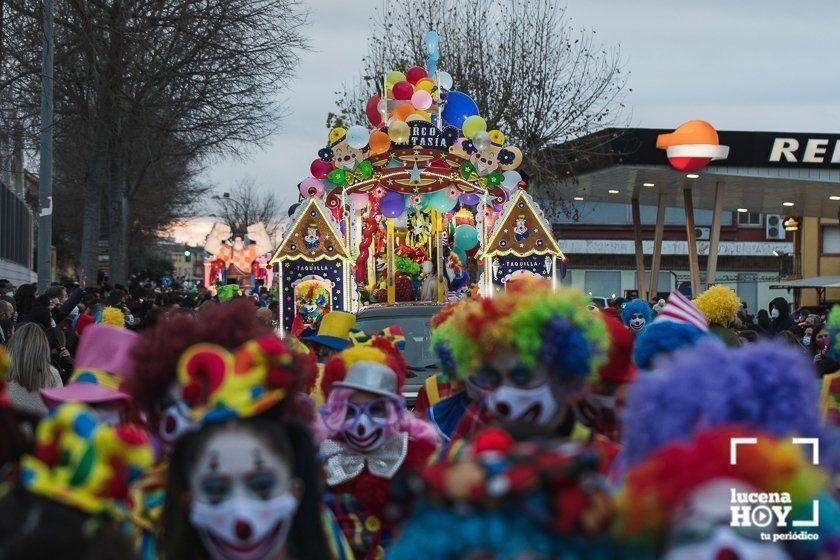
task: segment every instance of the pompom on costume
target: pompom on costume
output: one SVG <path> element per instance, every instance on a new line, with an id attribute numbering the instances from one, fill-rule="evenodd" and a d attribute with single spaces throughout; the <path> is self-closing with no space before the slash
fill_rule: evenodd
<path id="1" fill-rule="evenodd" d="M 621 311 L 621 321 L 635 334 L 643 333 L 654 317 L 651 307 L 644 300 L 636 299 L 628 302 Z"/>
<path id="2" fill-rule="evenodd" d="M 24 487 L 30 492 L 80 510 L 91 515 L 106 514 L 118 520 L 126 518 L 126 504 L 130 484 L 138 479 L 153 464 L 154 456 L 148 434 L 138 427 L 125 425 L 114 427 L 102 422 L 93 410 L 80 403 L 67 403 L 58 406 L 37 426 L 33 453 L 23 457 L 21 463 L 21 480 Z"/>
<path id="3" fill-rule="evenodd" d="M 405 360 L 389 338 L 375 335 L 363 343 L 354 345 L 329 359 L 325 365 L 322 387 L 327 399 L 316 425 L 316 431 L 322 439 L 320 452 L 326 459 L 327 488 L 324 499 L 336 518 L 357 559 L 378 558 L 390 543 L 392 528 L 386 521 L 385 509 L 390 497 L 392 478 L 422 468 L 436 449 L 438 436 L 433 426 L 409 414 L 404 414 L 404 402 L 399 394 L 407 372 Z M 378 397 L 363 406 L 354 405 L 349 399 L 358 392 Z M 374 408 L 382 412 L 376 415 Z"/>
<path id="4" fill-rule="evenodd" d="M 656 357 L 669 354 L 683 348 L 693 346 L 701 338 L 709 336 L 708 322 L 705 316 L 693 303 L 678 292 L 671 292 L 668 301 L 654 321 L 636 339 L 633 351 L 633 360 L 640 369 L 651 369 Z"/>
<path id="5" fill-rule="evenodd" d="M 616 525 L 617 536 L 630 548 L 622 548 L 633 558 L 660 557 L 665 553 L 681 558 L 784 558 L 816 558 L 821 551 L 837 550 L 840 511 L 828 492 L 828 475 L 810 462 L 790 439 L 730 426 L 719 426 L 688 441 L 671 443 L 654 452 L 627 472 L 617 498 L 618 519 Z M 739 502 L 732 503 L 732 494 L 756 492 L 786 495 L 784 503 L 792 508 L 787 521 L 812 519 L 814 499 L 819 503 L 819 527 L 814 529 L 820 536 L 819 540 L 783 541 L 779 544 L 763 538 L 753 530 L 739 530 L 731 526 L 732 510 Z M 732 437 L 756 437 L 757 443 L 738 446 L 735 464 L 731 461 Z"/>
<path id="6" fill-rule="evenodd" d="M 531 443 L 516 444 L 504 430 L 490 428 L 477 435 L 470 454 L 454 460 L 434 464 L 403 485 L 403 492 L 398 493 L 390 510 L 408 517 L 397 540 L 386 556 L 390 560 L 416 559 L 420 550 L 424 557 L 444 560 L 487 556 L 500 559 L 531 558 L 598 559 L 615 557 L 605 537 L 613 515 L 612 501 L 598 476 L 599 456 L 590 450 L 571 444 L 561 448 Z"/>
<path id="7" fill-rule="evenodd" d="M 779 436 L 819 437 L 824 435 L 821 427 L 812 368 L 797 350 L 769 342 L 759 342 L 743 348 L 729 348 L 711 336 L 665 359 L 657 360 L 652 370 L 639 376 L 630 387 L 624 417 L 624 448 L 622 454 L 630 466 L 637 464 L 659 448 L 669 443 L 688 441 L 698 431 L 724 425 L 735 425 L 747 430 L 763 431 Z M 821 447 L 821 463 L 832 469 L 827 439 Z"/>

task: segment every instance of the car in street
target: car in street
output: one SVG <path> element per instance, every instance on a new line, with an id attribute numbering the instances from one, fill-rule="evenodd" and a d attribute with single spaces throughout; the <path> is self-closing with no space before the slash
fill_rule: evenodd
<path id="1" fill-rule="evenodd" d="M 403 352 L 408 366 L 408 375 L 403 388 L 403 394 L 409 406 L 413 407 L 419 390 L 424 384 L 427 377 L 440 371 L 437 358 L 430 348 L 430 319 L 440 311 L 442 304 L 427 302 L 400 302 L 402 303 L 376 304 L 364 307 L 356 313 L 356 328 L 368 333 L 379 332 L 393 325 L 399 326 L 405 338 L 405 348 Z"/>

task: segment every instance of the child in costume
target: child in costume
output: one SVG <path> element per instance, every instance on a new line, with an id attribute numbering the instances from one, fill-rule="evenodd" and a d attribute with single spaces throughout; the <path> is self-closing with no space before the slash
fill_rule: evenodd
<path id="1" fill-rule="evenodd" d="M 735 291 L 726 286 L 716 285 L 709 288 L 695 299 L 694 303 L 708 319 L 710 332 L 720 338 L 729 346 L 736 346 L 740 344 L 737 333 L 731 329 L 731 325 L 736 319 L 741 302 Z"/>
<path id="2" fill-rule="evenodd" d="M 400 536 L 386 555 L 387 560 L 411 560 L 422 557 L 443 560 L 470 558 L 509 560 L 524 558 L 603 559 L 616 558 L 605 538 L 612 517 L 612 501 L 598 474 L 598 455 L 574 443 L 557 446 L 546 443 L 515 443 L 509 434 L 498 428 L 488 428 L 476 437 L 469 454 L 434 464 L 403 486 L 404 492 L 397 494 L 390 511 L 408 518 L 401 528 Z"/>
<path id="3" fill-rule="evenodd" d="M 450 318 L 433 332 L 432 343 L 444 370 L 454 372 L 455 378 L 464 381 L 471 378 L 485 390 L 484 406 L 495 424 L 507 429 L 518 439 L 570 438 L 576 426 L 573 405 L 588 378 L 593 375 L 604 359 L 608 342 L 603 321 L 587 309 L 587 298 L 575 290 L 562 288 L 552 292 L 550 286 L 538 284 L 523 290 L 513 290 L 493 298 L 479 298 L 467 301 L 455 308 Z M 460 428 L 455 431 L 469 438 L 475 434 L 465 434 Z"/>
<path id="4" fill-rule="evenodd" d="M 165 558 L 211 558 L 215 560 L 298 560 L 330 557 L 321 518 L 317 456 L 311 434 L 304 424 L 289 418 L 287 409 L 296 399 L 298 355 L 278 338 L 268 335 L 246 342 L 233 351 L 212 343 L 199 343 L 187 349 L 178 362 L 179 399 L 186 405 L 191 428 L 175 441 L 171 454 L 166 485 L 166 498 L 162 520 L 162 552 Z"/>
<path id="5" fill-rule="evenodd" d="M 643 333 L 648 324 L 652 321 L 653 317 L 652 309 L 648 303 L 640 299 L 636 299 L 626 303 L 621 313 L 621 318 L 623 323 L 636 335 Z"/>
<path id="6" fill-rule="evenodd" d="M 21 460 L 19 481 L 0 499 L 0 558 L 100 558 L 108 560 L 133 558 L 131 541 L 121 532 L 120 526 L 127 518 L 126 506 L 129 485 L 153 463 L 153 452 L 147 433 L 133 426 L 112 426 L 103 422 L 95 411 L 79 402 L 57 405 L 36 429 L 34 450 Z"/>
<path id="7" fill-rule="evenodd" d="M 405 403 L 400 393 L 407 371 L 405 360 L 391 341 L 383 336 L 374 336 L 366 342 L 358 343 L 333 357 L 325 365 L 322 389 L 327 398 L 316 427 L 321 437 L 321 453 L 326 459 L 326 489 L 325 502 L 333 512 L 358 559 L 379 559 L 391 540 L 392 528 L 385 518 L 385 508 L 389 499 L 392 480 L 397 476 L 421 468 L 437 448 L 437 433 L 432 426 L 405 412 Z"/>
<path id="8" fill-rule="evenodd" d="M 653 452 L 627 472 L 617 499 L 618 513 L 617 534 L 625 543 L 624 550 L 627 558 L 660 558 L 667 560 L 709 559 L 716 560 L 775 560 L 835 558 L 840 551 L 840 511 L 828 491 L 828 474 L 810 461 L 790 439 L 730 426 L 722 426 L 698 433 L 688 441 L 670 443 Z M 772 523 L 736 523 L 736 513 L 749 515 L 760 502 L 749 503 L 749 497 L 762 492 L 770 498 L 763 503 L 772 504 L 772 495 L 783 496 L 780 508 L 790 507 L 783 528 Z M 794 523 L 813 519 L 815 514 L 819 519 L 817 526 L 804 529 L 818 537 L 814 540 L 776 539 L 802 530 Z M 739 445 L 733 461 L 732 440 L 745 437 L 755 438 L 754 443 Z"/>
<path id="9" fill-rule="evenodd" d="M 702 338 L 710 336 L 706 316 L 689 300 L 679 292 L 675 291 L 670 294 L 667 303 L 653 322 L 636 338 L 633 353 L 633 360 L 640 369 L 650 369 L 653 365 L 653 360 L 659 356 L 665 356 L 682 348 L 693 346 Z"/>

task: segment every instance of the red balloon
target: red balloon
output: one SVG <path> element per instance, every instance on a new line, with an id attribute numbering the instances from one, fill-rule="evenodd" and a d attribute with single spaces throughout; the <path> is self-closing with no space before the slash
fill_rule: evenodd
<path id="1" fill-rule="evenodd" d="M 327 177 L 328 173 L 332 170 L 333 166 L 329 163 L 323 161 L 319 159 L 315 159 L 310 165 L 310 169 L 312 176 L 318 179 L 323 179 Z"/>
<path id="2" fill-rule="evenodd" d="M 406 72 L 406 80 L 413 85 L 417 83 L 421 79 L 427 77 L 427 73 L 424 68 L 418 66 L 414 66 Z"/>
<path id="3" fill-rule="evenodd" d="M 370 122 L 374 127 L 378 127 L 382 122 L 382 117 L 378 110 L 378 105 L 380 101 L 380 97 L 378 94 L 374 94 L 368 101 L 366 105 L 365 111 L 368 118 Z"/>
<path id="4" fill-rule="evenodd" d="M 414 90 L 414 86 L 407 81 L 401 81 L 394 84 L 393 89 L 393 93 L 394 99 L 399 100 L 410 100 Z"/>

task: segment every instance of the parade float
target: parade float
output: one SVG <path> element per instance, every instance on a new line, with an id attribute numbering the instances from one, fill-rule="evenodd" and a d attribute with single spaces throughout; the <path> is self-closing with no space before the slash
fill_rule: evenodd
<path id="1" fill-rule="evenodd" d="M 205 288 L 212 289 L 220 285 L 235 284 L 240 287 L 253 289 L 259 286 L 272 287 L 274 272 L 270 262 L 270 257 L 273 244 L 263 223 L 259 223 L 248 226 L 246 236 L 234 235 L 228 225 L 216 222 L 213 226 L 205 242 L 204 249 L 208 256 L 203 259 Z"/>
<path id="2" fill-rule="evenodd" d="M 351 311 L 360 304 L 421 301 L 444 302 L 475 292 L 491 295 L 518 280 L 532 278 L 556 279 L 557 261 L 565 259 L 539 207 L 525 190 L 527 184 L 518 170 L 523 158 L 521 150 L 509 143 L 503 131 L 491 127 L 479 113 L 476 103 L 466 94 L 454 88 L 453 76 L 437 69 L 438 50 L 436 33 L 429 32 L 425 39 L 428 58 L 426 66 L 388 72 L 364 107 L 369 124 L 333 128 L 310 166 L 311 175 L 298 185 L 303 201 L 295 213 L 285 239 L 272 262 L 280 263 L 286 327 L 313 308 L 288 283 L 300 282 L 308 275 L 296 273 L 302 262 L 324 267 L 335 266 L 332 277 L 317 281 L 332 284 L 332 307 Z M 332 254 L 324 254 L 323 239 L 316 255 L 306 256 L 306 235 L 313 239 L 320 235 L 330 239 Z M 310 226 L 308 213 L 325 211 L 329 214 Z M 339 288 L 344 299 L 334 297 Z"/>

